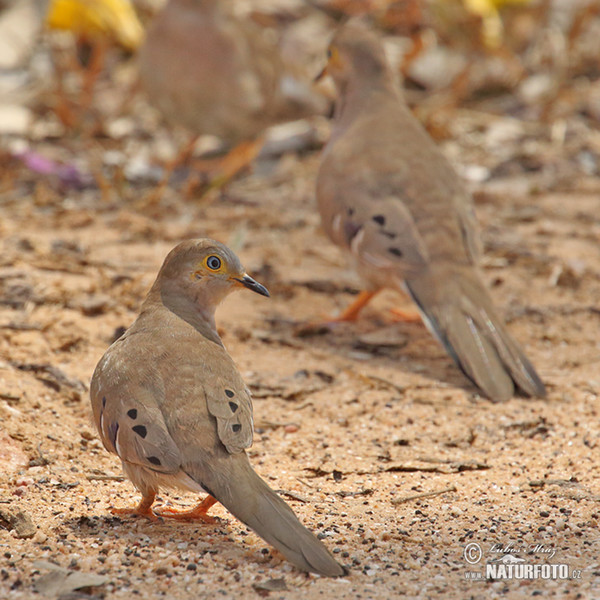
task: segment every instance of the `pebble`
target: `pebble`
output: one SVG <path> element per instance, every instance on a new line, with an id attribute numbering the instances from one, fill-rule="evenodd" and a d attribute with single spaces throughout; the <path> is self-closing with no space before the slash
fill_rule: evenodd
<path id="1" fill-rule="evenodd" d="M 36 543 L 41 544 L 47 541 L 48 537 L 47 535 L 40 530 L 38 530 L 34 535 L 32 539 L 33 542 Z"/>
<path id="2" fill-rule="evenodd" d="M 21 486 L 25 487 L 33 484 L 34 483 L 34 479 L 30 477 L 19 477 L 21 478 L 17 478 L 15 482 L 16 486 Z"/>

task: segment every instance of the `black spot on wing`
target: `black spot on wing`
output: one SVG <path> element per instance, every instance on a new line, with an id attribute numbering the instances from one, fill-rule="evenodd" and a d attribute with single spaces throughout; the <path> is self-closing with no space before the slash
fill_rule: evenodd
<path id="1" fill-rule="evenodd" d="M 102 407 L 105 408 L 106 404 L 107 401 L 105 395 L 102 399 Z"/>
<path id="2" fill-rule="evenodd" d="M 384 215 L 376 215 L 372 217 L 373 221 L 374 221 L 383 227 L 384 225 L 385 227 L 386 219 Z"/>
<path id="3" fill-rule="evenodd" d="M 388 252 L 396 256 L 401 257 L 403 256 L 403 251 L 395 247 L 390 247 L 392 248 L 388 248 Z"/>
<path id="4" fill-rule="evenodd" d="M 237 433 L 238 432 L 242 429 L 242 425 L 240 424 L 233 424 L 232 426 L 232 430 Z"/>
<path id="5" fill-rule="evenodd" d="M 135 409 L 131 409 L 127 412 L 127 416 L 132 419 L 135 420 L 137 417 L 137 409 L 133 408 Z"/>
<path id="6" fill-rule="evenodd" d="M 348 206 L 347 213 L 349 216 L 353 216 L 355 212 L 354 208 Z"/>
<path id="7" fill-rule="evenodd" d="M 132 428 L 132 429 L 136 434 L 143 438 L 147 437 L 147 428 L 143 425 L 137 425 Z"/>
<path id="8" fill-rule="evenodd" d="M 149 456 L 150 457 L 147 457 L 148 462 L 149 462 L 154 465 L 159 466 L 162 464 L 159 458 L 154 456 Z"/>
<path id="9" fill-rule="evenodd" d="M 235 413 L 238 409 L 239 407 L 237 403 L 233 402 L 229 402 L 229 406 L 233 413 Z"/>
<path id="10" fill-rule="evenodd" d="M 228 398 L 230 398 L 234 397 L 235 393 L 233 391 L 229 389 L 225 389 L 225 394 L 226 394 Z"/>

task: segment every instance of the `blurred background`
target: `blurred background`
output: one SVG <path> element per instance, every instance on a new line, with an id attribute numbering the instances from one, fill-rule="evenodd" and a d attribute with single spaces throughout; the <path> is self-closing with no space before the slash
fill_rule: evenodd
<path id="1" fill-rule="evenodd" d="M 502 175 L 535 172 L 538 189 L 564 188 L 598 173 L 600 98 L 600 1 L 592 0 L 225 0 L 220 3 L 240 22 L 251 22 L 280 54 L 286 66 L 309 82 L 322 68 L 328 39 L 338 23 L 353 15 L 364 15 L 384 36 L 390 59 L 404 82 L 409 103 L 434 138 L 447 142 L 466 178 L 475 184 Z M 191 133 L 158 110 L 139 81 L 138 56 L 149 23 L 165 4 L 160 0 L 23 0 L 3 0 L 0 4 L 0 104 L 1 194 L 22 193 L 14 179 L 18 174 L 57 200 L 71 189 L 99 191 L 104 202 L 137 203 L 173 170 L 175 188 L 189 179 L 189 172 L 174 163 Z M 324 97 L 319 117 L 314 116 L 267 135 L 270 140 L 262 150 L 263 168 L 273 168 L 283 155 L 317 151 L 328 135 L 326 115 L 330 109 L 331 89 L 324 84 L 314 91 Z M 211 156 L 223 149 L 222 140 L 199 129 L 190 154 Z M 212 189 L 210 177 L 196 177 L 195 185 L 185 189 L 199 199 Z M 452 139 L 460 139 L 461 150 L 452 147 Z M 464 150 L 476 153 L 465 162 Z"/>

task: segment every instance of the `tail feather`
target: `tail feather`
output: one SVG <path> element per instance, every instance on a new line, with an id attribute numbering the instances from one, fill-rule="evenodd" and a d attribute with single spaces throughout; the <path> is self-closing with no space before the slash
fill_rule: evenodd
<path id="1" fill-rule="evenodd" d="M 226 479 L 220 477 L 211 483 L 204 478 L 203 483 L 213 496 L 241 521 L 256 532 L 262 538 L 277 549 L 300 570 L 330 577 L 339 577 L 347 574 L 347 570 L 336 561 L 321 541 L 302 525 L 292 510 L 258 475 L 252 468 L 245 454 L 239 454 L 234 461 L 229 461 L 231 468 Z"/>
<path id="2" fill-rule="evenodd" d="M 527 396 L 542 397 L 546 395 L 545 387 L 532 365 L 518 345 L 508 333 L 493 306 L 489 295 L 481 283 L 475 271 L 441 269 L 436 272 L 431 270 L 405 282 L 407 289 L 423 314 L 425 322 L 466 376 L 492 401 L 503 401 L 513 396 L 516 387 Z"/>

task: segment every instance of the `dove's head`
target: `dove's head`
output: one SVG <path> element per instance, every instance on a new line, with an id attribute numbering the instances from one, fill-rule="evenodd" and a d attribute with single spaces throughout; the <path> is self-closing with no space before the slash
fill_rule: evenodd
<path id="1" fill-rule="evenodd" d="M 158 293 L 164 305 L 176 312 L 186 307 L 186 311 L 195 309 L 205 314 L 213 314 L 217 306 L 232 290 L 246 288 L 265 296 L 269 296 L 267 289 L 248 275 L 237 256 L 227 247 L 221 243 L 210 239 L 197 239 L 182 242 L 168 254 L 161 268 L 150 296 Z"/>
<path id="2" fill-rule="evenodd" d="M 357 19 L 353 19 L 337 30 L 330 43 L 327 52 L 328 62 L 321 75 L 327 74 L 331 76 L 340 94 L 348 91 L 349 86 L 364 86 L 388 79 L 391 75 L 382 44 L 376 34 L 361 21 Z"/>

